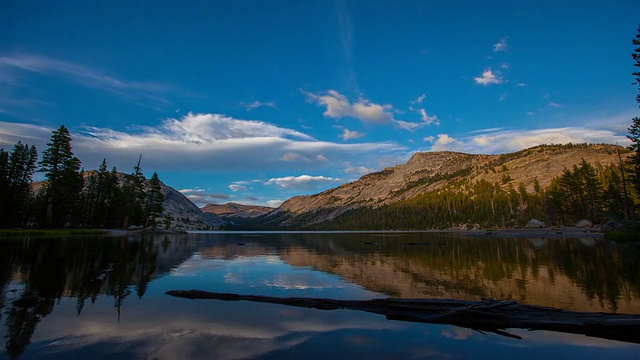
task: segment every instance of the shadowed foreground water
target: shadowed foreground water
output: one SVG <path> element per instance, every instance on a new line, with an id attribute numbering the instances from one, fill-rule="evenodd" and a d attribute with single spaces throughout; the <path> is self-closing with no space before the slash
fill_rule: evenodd
<path id="1" fill-rule="evenodd" d="M 394 233 L 213 233 L 148 237 L 41 239 L 0 239 L 1 333 L 5 343 L 4 357 L 37 358 L 194 358 L 242 359 L 247 358 L 340 358 L 351 357 L 388 358 L 512 358 L 538 358 L 549 355 L 588 358 L 638 358 L 640 345 L 567 334 L 538 331 L 510 330 L 524 339 L 518 340 L 447 325 L 415 324 L 385 320 L 383 316 L 346 310 L 323 311 L 249 302 L 193 301 L 166 296 L 164 292 L 171 289 L 200 289 L 210 291 L 288 297 L 319 297 L 341 299 L 368 299 L 380 297 L 478 299 L 485 297 L 580 311 L 640 314 L 640 250 L 633 244 L 608 244 L 589 239 L 478 239 L 446 234 Z M 27 295 L 40 300 L 31 307 L 18 307 L 12 302 Z"/>

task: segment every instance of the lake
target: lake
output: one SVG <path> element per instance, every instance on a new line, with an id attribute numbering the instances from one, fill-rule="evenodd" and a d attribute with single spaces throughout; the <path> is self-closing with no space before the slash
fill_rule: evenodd
<path id="1" fill-rule="evenodd" d="M 507 329 L 518 338 L 455 326 L 390 320 L 379 314 L 343 309 L 329 311 L 244 301 L 192 300 L 165 295 L 166 290 L 199 289 L 206 291 L 282 297 L 303 297 L 363 300 L 386 297 L 473 300 L 489 298 L 577 311 L 640 314 L 640 248 L 630 243 L 610 243 L 594 239 L 496 238 L 477 238 L 448 233 L 312 233 L 213 232 L 182 235 L 0 239 L 1 333 L 5 345 L 0 357 L 19 358 L 218 359 L 312 359 L 345 358 L 398 359 L 423 358 L 541 358 L 546 356 L 591 359 L 639 359 L 640 344 L 556 332 Z M 26 307 L 15 306 L 14 301 L 26 296 L 37 297 L 36 303 Z"/>

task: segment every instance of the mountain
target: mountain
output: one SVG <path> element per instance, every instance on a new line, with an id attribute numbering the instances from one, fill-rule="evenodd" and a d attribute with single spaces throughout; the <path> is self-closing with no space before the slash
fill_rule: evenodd
<path id="1" fill-rule="evenodd" d="M 592 166 L 600 167 L 595 171 L 601 175 L 603 167 L 616 168 L 619 163 L 618 150 L 622 153 L 623 159 L 629 153 L 626 149 L 612 145 L 568 144 L 570 145 L 543 145 L 508 154 L 498 155 L 478 155 L 453 152 L 427 152 L 414 154 L 406 164 L 387 168 L 379 172 L 368 174 L 353 182 L 313 195 L 294 197 L 286 201 L 277 209 L 268 215 L 265 220 L 269 225 L 302 227 L 335 220 L 344 214 L 364 209 L 388 208 L 397 204 L 409 204 L 413 199 L 447 189 L 452 190 L 451 194 L 467 194 L 467 200 L 477 198 L 471 190 L 474 185 L 480 183 L 498 187 L 492 193 L 502 192 L 512 197 L 516 189 L 522 194 L 533 194 L 550 187 L 554 179 L 573 169 L 584 161 Z M 491 207 L 495 215 L 495 208 L 491 199 Z M 519 205 L 526 207 L 521 198 Z M 509 205 L 513 209 L 514 205 L 510 200 Z"/>
<path id="2" fill-rule="evenodd" d="M 164 219 L 169 214 L 172 220 L 171 228 L 175 229 L 192 230 L 204 230 L 218 228 L 226 222 L 214 213 L 205 213 L 186 197 L 181 193 L 173 188 L 161 182 L 161 187 L 164 197 L 162 218 Z M 161 224 L 162 219 L 159 219 Z"/>
<path id="3" fill-rule="evenodd" d="M 274 208 L 262 206 L 244 205 L 230 202 L 225 204 L 208 204 L 201 208 L 201 209 L 205 214 L 210 213 L 218 215 L 221 219 L 231 220 L 240 218 L 242 219 L 259 217 L 267 214 L 274 210 Z"/>

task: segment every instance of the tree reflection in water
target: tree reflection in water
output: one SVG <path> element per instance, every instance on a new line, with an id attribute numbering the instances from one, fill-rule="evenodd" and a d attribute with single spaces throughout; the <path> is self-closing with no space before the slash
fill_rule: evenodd
<path id="1" fill-rule="evenodd" d="M 204 258 L 233 259 L 247 256 L 276 255 L 293 266 L 303 266 L 338 275 L 371 291 L 394 297 L 451 298 L 474 300 L 485 297 L 560 308 L 569 307 L 579 311 L 602 311 L 588 303 L 593 301 L 609 312 L 640 311 L 640 250 L 633 244 L 602 244 L 589 239 L 574 240 L 467 238 L 447 234 L 403 233 L 351 233 L 347 234 L 313 233 L 263 234 L 250 238 L 228 233 L 222 234 L 115 238 L 111 237 L 48 239 L 6 239 L 0 241 L 0 315 L 7 332 L 5 348 L 9 357 L 18 357 L 27 347 L 39 321 L 51 313 L 62 298 L 75 298 L 77 313 L 79 317 L 87 301 L 95 302 L 100 295 L 113 298 L 115 310 L 114 316 L 118 317 L 126 299 L 133 293 L 142 298 L 152 280 L 167 273 L 197 252 Z M 15 306 L 14 299 L 32 297 L 39 300 L 29 307 Z M 554 303 L 555 299 L 566 297 L 569 287 L 576 291 L 570 295 L 573 303 Z M 243 246 L 250 239 L 252 246 Z"/>
<path id="2" fill-rule="evenodd" d="M 2 287 L 2 307 L 10 307 L 5 321 L 8 337 L 5 347 L 8 354 L 13 357 L 19 356 L 28 345 L 38 322 L 53 311 L 55 304 L 64 297 L 77 299 L 76 308 L 79 317 L 87 300 L 94 303 L 99 295 L 105 295 L 113 298 L 118 317 L 124 301 L 131 293 L 130 286 L 134 285 L 137 296 L 142 298 L 150 281 L 159 274 L 157 267 L 159 254 L 166 253 L 169 248 L 158 246 L 163 242 L 169 241 L 168 237 L 156 238 L 84 238 L 0 240 L 0 279 Z M 21 307 L 7 301 L 8 292 L 16 293 L 11 298 L 27 298 L 38 299 L 33 306 Z M 23 284 L 22 289 L 6 289 L 11 280 Z M 181 257 L 172 260 L 180 262 L 187 258 L 192 252 L 186 248 Z M 186 238 L 181 242 L 186 245 Z"/>

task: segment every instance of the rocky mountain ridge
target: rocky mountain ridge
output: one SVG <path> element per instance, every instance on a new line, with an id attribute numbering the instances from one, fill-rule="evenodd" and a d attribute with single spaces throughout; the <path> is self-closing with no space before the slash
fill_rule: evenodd
<path id="1" fill-rule="evenodd" d="M 204 212 L 184 195 L 175 189 L 161 182 L 161 187 L 164 197 L 162 219 L 170 215 L 171 221 L 171 228 L 181 230 L 206 230 L 218 228 L 226 222 L 214 213 L 208 212 Z"/>
<path id="2" fill-rule="evenodd" d="M 619 162 L 618 151 L 625 157 L 627 152 L 624 148 L 606 144 L 592 145 L 582 144 L 570 145 L 541 145 L 513 153 L 498 155 L 479 155 L 451 152 L 427 152 L 414 154 L 406 164 L 387 168 L 379 172 L 368 174 L 353 182 L 313 195 L 292 197 L 267 216 L 278 219 L 285 226 L 302 217 L 313 218 L 303 222 L 310 223 L 330 220 L 350 210 L 362 207 L 369 207 L 373 208 L 411 198 L 423 193 L 439 189 L 453 181 L 467 178 L 472 184 L 483 179 L 493 184 L 498 183 L 505 188 L 510 186 L 516 188 L 521 184 L 531 193 L 538 184 L 543 189 L 547 187 L 555 177 L 562 175 L 565 169 L 570 169 L 584 160 L 592 165 L 598 163 L 602 165 L 615 164 Z"/>

